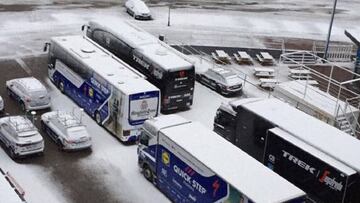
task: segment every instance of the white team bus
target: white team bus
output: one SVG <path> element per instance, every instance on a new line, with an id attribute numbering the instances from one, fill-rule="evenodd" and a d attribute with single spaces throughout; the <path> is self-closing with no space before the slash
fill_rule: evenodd
<path id="1" fill-rule="evenodd" d="M 49 46 L 48 63 L 48 74 L 50 79 L 61 91 L 72 99 L 100 124 L 124 142 L 131 142 L 136 140 L 139 133 L 139 129 L 145 120 L 158 115 L 160 106 L 160 90 L 145 79 L 144 76 L 122 61 L 89 39 L 83 36 L 64 36 L 52 38 L 50 43 L 46 43 L 44 50 L 45 52 Z"/>
<path id="2" fill-rule="evenodd" d="M 146 76 L 149 81 L 160 89 L 162 94 L 161 111 L 165 112 L 188 109 L 192 105 L 195 80 L 195 70 L 194 66 L 188 58 L 176 50 L 145 31 L 129 23 L 111 19 L 100 21 L 90 21 L 87 26 L 86 35 L 94 41 L 102 46 L 126 62 Z"/>

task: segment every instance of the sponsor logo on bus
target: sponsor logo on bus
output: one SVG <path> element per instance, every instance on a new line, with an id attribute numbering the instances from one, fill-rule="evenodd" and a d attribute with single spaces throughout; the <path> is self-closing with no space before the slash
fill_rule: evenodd
<path id="1" fill-rule="evenodd" d="M 204 194 L 207 192 L 205 188 L 199 183 L 196 180 L 192 179 L 192 177 L 196 172 L 188 166 L 183 170 L 176 165 L 174 165 L 173 168 L 174 172 L 177 174 L 187 183 L 193 188 L 197 191 L 202 194 Z"/>
<path id="2" fill-rule="evenodd" d="M 134 55 L 133 56 L 133 60 L 134 60 L 145 68 L 148 69 L 149 69 L 150 65 L 145 62 L 145 61 Z"/>
<path id="3" fill-rule="evenodd" d="M 164 151 L 162 153 L 162 162 L 167 166 L 171 165 L 170 164 L 170 156 L 168 152 Z"/>
<path id="4" fill-rule="evenodd" d="M 342 182 L 337 182 L 335 178 L 330 178 L 329 175 L 330 175 L 330 171 L 327 170 L 326 169 L 322 175 L 319 180 L 321 183 L 325 183 L 327 185 L 332 189 L 337 191 L 341 191 L 343 187 L 343 186 Z"/>
<path id="5" fill-rule="evenodd" d="M 97 79 L 91 78 L 90 80 L 91 84 L 92 84 L 102 91 L 104 94 L 109 94 L 110 92 L 107 88 L 96 80 Z"/>
<path id="6" fill-rule="evenodd" d="M 283 154 L 283 157 L 287 159 L 291 162 L 292 162 L 296 165 L 297 165 L 310 173 L 315 175 L 316 169 L 305 162 L 294 156 L 288 152 L 284 150 L 282 150 Z"/>

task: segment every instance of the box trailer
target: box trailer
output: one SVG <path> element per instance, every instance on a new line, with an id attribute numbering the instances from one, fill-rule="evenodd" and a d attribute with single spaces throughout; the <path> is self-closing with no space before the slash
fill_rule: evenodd
<path id="1" fill-rule="evenodd" d="M 259 161 L 263 162 L 265 150 L 266 137 L 268 130 L 277 127 L 287 132 L 292 136 L 335 160 L 340 163 L 350 168 L 358 174 L 360 170 L 360 160 L 357 155 L 360 154 L 360 142 L 355 138 L 350 136 L 336 128 L 321 121 L 275 98 L 268 99 L 250 98 L 232 101 L 228 104 L 222 104 L 217 111 L 214 122 L 214 131 Z M 324 199 L 322 201 L 327 202 L 326 195 L 320 194 L 312 194 L 313 190 L 306 188 L 302 189 L 310 195 L 319 196 Z M 308 187 L 318 187 L 315 183 Z M 285 178 L 292 182 L 290 176 Z M 301 188 L 300 184 L 293 182 L 297 186 Z M 346 193 L 353 193 L 350 191 L 343 191 Z M 294 172 L 293 176 L 298 175 Z M 355 182 L 359 181 L 356 177 Z M 343 173 L 350 175 L 352 173 Z M 320 158 L 321 161 L 327 162 Z"/>
<path id="2" fill-rule="evenodd" d="M 266 166 L 303 190 L 306 191 L 310 198 L 317 202 L 337 202 L 341 203 L 350 202 L 360 202 L 360 176 L 355 170 L 304 142 L 293 136 L 287 132 L 279 128 L 273 128 L 268 131 L 265 143 L 265 150 L 263 162 Z"/>
<path id="3" fill-rule="evenodd" d="M 298 188 L 267 168 L 263 165 L 210 130 L 204 127 L 198 123 L 189 121 L 181 117 L 174 115 L 167 115 L 148 120 L 143 124 L 143 131 L 140 137 L 138 151 L 139 165 L 142 170 L 145 177 L 154 184 L 173 202 L 240 202 L 244 203 L 257 202 L 304 202 L 306 198 L 306 194 Z"/>

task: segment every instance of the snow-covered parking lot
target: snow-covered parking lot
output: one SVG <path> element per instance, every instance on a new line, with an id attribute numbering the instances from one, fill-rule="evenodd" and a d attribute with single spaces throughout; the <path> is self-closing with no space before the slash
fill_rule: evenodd
<path id="1" fill-rule="evenodd" d="M 325 40 L 329 21 L 332 2 L 326 0 L 312 1 L 297 1 L 276 0 L 271 2 L 264 0 L 244 0 L 213 1 L 203 0 L 190 1 L 182 0 L 171 5 L 171 26 L 167 26 L 168 20 L 168 4 L 174 1 L 150 1 L 149 4 L 155 19 L 151 21 L 136 21 L 127 14 L 122 6 L 124 2 L 94 0 L 90 1 L 72 0 L 59 1 L 55 0 L 1 0 L 0 5 L 0 93 L 5 99 L 6 111 L 11 114 L 20 114 L 20 110 L 14 102 L 5 96 L 5 80 L 12 78 L 33 75 L 43 81 L 50 88 L 53 104 L 52 109 L 71 110 L 76 106 L 71 100 L 59 92 L 47 78 L 45 59 L 42 51 L 43 45 L 51 37 L 72 34 L 81 34 L 81 25 L 92 19 L 108 16 L 129 20 L 155 35 L 164 34 L 167 39 L 195 45 L 236 46 L 248 46 L 250 40 L 252 46 L 263 46 L 262 37 L 277 38 L 298 38 L 320 40 Z M 136 145 L 125 146 L 94 122 L 90 117 L 85 116 L 84 121 L 93 138 L 93 146 L 91 151 L 77 152 L 72 153 L 59 151 L 54 143 L 44 134 L 46 144 L 44 157 L 33 157 L 15 162 L 8 157 L 4 150 L 0 149 L 0 167 L 13 175 L 26 192 L 25 197 L 30 203 L 55 202 L 170 202 L 167 198 L 142 176 L 137 165 Z M 190 110 L 178 113 L 188 119 L 198 121 L 211 129 L 216 109 L 221 103 L 230 100 L 196 82 L 193 106 Z M 348 0 L 338 4 L 339 9 L 334 24 L 332 40 L 349 42 L 343 33 L 345 28 L 360 32 L 360 27 L 356 25 L 360 19 L 360 1 Z M 244 97 L 268 95 L 247 84 L 244 93 Z M 0 202 L 7 202 L 0 197 Z"/>

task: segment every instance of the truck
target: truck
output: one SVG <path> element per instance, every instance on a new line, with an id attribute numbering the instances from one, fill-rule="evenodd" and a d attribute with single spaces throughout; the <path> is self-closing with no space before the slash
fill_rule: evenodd
<path id="1" fill-rule="evenodd" d="M 359 176 L 359 162 L 357 156 L 360 146 L 359 141 L 336 128 L 321 121 L 275 98 L 267 99 L 251 98 L 232 101 L 227 104 L 222 104 L 217 111 L 214 122 L 214 131 L 280 175 L 307 193 L 310 199 L 317 202 L 339 202 L 343 203 L 354 202 L 360 202 L 358 194 L 360 181 Z"/>
<path id="2" fill-rule="evenodd" d="M 306 195 L 303 191 L 273 172 L 241 150 L 237 148 L 219 136 L 211 130 L 196 122 L 192 122 L 177 115 L 166 115 L 147 120 L 143 125 L 139 140 L 138 153 L 138 163 L 143 173 L 144 177 L 151 182 L 173 202 L 240 202 L 244 203 L 259 202 L 294 202 L 299 203 L 305 201 Z"/>

